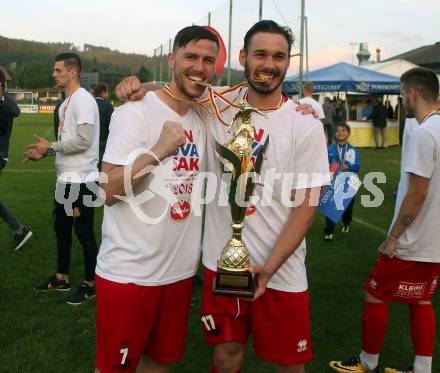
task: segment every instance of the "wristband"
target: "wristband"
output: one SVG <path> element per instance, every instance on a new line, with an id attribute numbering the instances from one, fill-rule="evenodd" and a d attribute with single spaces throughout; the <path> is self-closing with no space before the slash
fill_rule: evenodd
<path id="1" fill-rule="evenodd" d="M 390 232 L 389 236 L 397 240 L 399 239 L 399 238 L 391 233 Z"/>

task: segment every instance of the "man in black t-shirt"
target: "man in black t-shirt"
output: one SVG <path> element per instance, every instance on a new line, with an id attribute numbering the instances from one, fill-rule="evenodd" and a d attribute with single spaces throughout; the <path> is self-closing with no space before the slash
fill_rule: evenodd
<path id="1" fill-rule="evenodd" d="M 109 127 L 112 114 L 114 110 L 112 104 L 108 101 L 106 99 L 108 96 L 107 86 L 103 83 L 98 83 L 93 86 L 93 94 L 95 97 L 98 106 L 100 121 L 100 128 L 99 151 L 99 158 L 98 169 L 101 170 L 102 159 L 105 149 L 109 131 Z"/>
<path id="2" fill-rule="evenodd" d="M 21 114 L 18 106 L 9 94 L 5 90 L 5 77 L 1 70 L 0 73 L 0 176 L 8 161 L 9 144 L 12 131 L 13 119 Z M 23 225 L 12 213 L 3 202 L 0 201 L 0 218 L 8 224 L 13 234 L 13 240 L 12 249 L 17 250 L 21 248 L 32 235 L 32 232 Z"/>

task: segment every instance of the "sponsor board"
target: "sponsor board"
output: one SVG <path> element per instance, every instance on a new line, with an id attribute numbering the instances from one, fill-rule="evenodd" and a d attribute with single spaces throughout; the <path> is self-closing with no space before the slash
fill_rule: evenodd
<path id="1" fill-rule="evenodd" d="M 57 105 L 38 105 L 38 112 L 41 113 L 54 113 L 56 106 Z"/>
<path id="2" fill-rule="evenodd" d="M 38 105 L 24 104 L 18 104 L 18 105 L 20 109 L 21 113 L 38 113 L 39 107 L 38 109 Z"/>

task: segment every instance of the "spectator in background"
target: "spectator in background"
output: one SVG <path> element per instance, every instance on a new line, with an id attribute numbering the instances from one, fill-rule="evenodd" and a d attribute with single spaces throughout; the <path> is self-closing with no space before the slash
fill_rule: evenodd
<path id="1" fill-rule="evenodd" d="M 108 94 L 107 86 L 103 83 L 96 83 L 93 87 L 93 96 L 94 96 L 98 106 L 100 123 L 99 153 L 98 168 L 100 172 L 102 159 L 105 149 L 109 132 L 109 127 L 112 114 L 114 109 L 111 103 L 107 100 Z"/>
<path id="2" fill-rule="evenodd" d="M 369 98 L 366 102 L 366 105 L 362 111 L 362 119 L 365 120 L 371 117 L 373 110 L 372 100 L 370 99 Z"/>
<path id="3" fill-rule="evenodd" d="M 404 132 L 406 115 L 405 109 L 402 102 L 402 97 L 398 96 L 398 102 L 395 108 L 395 116 L 396 118 L 399 122 L 399 144 L 402 145 L 402 141 Z"/>
<path id="4" fill-rule="evenodd" d="M 302 104 L 308 104 L 312 106 L 319 120 L 323 121 L 325 119 L 325 115 L 323 110 L 323 106 L 316 100 L 313 97 L 314 88 L 314 84 L 311 82 L 306 82 L 303 87 L 304 95 L 305 96 L 298 101 Z"/>
<path id="5" fill-rule="evenodd" d="M 2 71 L 0 71 L 0 176 L 3 169 L 5 168 L 8 161 L 9 145 L 14 118 L 20 116 L 20 110 L 18 106 L 9 94 L 5 90 L 6 79 Z M 8 224 L 13 234 L 12 250 L 19 250 L 27 241 L 32 236 L 32 232 L 23 225 L 12 213 L 5 204 L 0 201 L 0 218 Z"/>
<path id="6" fill-rule="evenodd" d="M 63 91 L 62 96 L 62 101 L 59 102 L 56 106 L 54 110 L 53 124 L 54 126 L 54 135 L 55 139 L 58 139 L 58 131 L 60 119 L 59 116 L 59 109 L 65 99 L 65 94 Z"/>
<path id="7" fill-rule="evenodd" d="M 374 132 L 374 138 L 376 149 L 384 149 L 386 138 L 387 114 L 387 110 L 383 104 L 379 100 L 375 100 L 372 114 L 370 118 L 372 121 Z M 381 144 L 379 147 L 379 131 L 381 134 Z"/>
<path id="8" fill-rule="evenodd" d="M 349 139 L 351 131 L 349 126 L 345 123 L 338 123 L 335 132 L 336 143 L 328 147 L 329 165 L 336 163 L 339 165 L 339 169 L 343 172 L 350 172 L 357 173 L 360 168 L 360 154 L 358 149 L 349 143 Z M 352 200 L 345 210 L 342 217 L 343 226 L 342 227 L 341 232 L 348 233 L 352 219 L 353 208 L 355 199 L 353 198 Z M 326 226 L 324 230 L 324 238 L 327 242 L 333 240 L 333 235 L 335 227 L 335 223 L 326 217 Z"/>
<path id="9" fill-rule="evenodd" d="M 336 125 L 340 123 L 345 123 L 347 119 L 347 112 L 344 103 L 341 99 L 338 98 L 336 101 L 335 108 L 335 123 Z"/>
<path id="10" fill-rule="evenodd" d="M 334 131 L 334 127 L 335 109 L 329 97 L 326 97 L 324 101 L 323 109 L 325 117 L 323 120 L 325 131 L 326 129 L 327 137 L 327 141 L 328 145 L 331 145 L 333 141 Z"/>
<path id="11" fill-rule="evenodd" d="M 67 97 L 59 109 L 59 120 L 58 141 L 51 143 L 45 139 L 37 136 L 38 143 L 29 145 L 26 158 L 37 161 L 49 155 L 55 156 L 57 172 L 57 186 L 53 219 L 57 242 L 57 269 L 55 274 L 33 288 L 40 291 L 58 291 L 63 292 L 71 290 L 69 273 L 72 242 L 72 227 L 83 249 L 85 273 L 84 281 L 66 303 L 73 305 L 77 305 L 95 297 L 95 289 L 94 285 L 97 247 L 94 229 L 94 209 L 86 200 L 93 201 L 94 193 L 90 188 L 98 179 L 98 164 L 99 114 L 97 105 L 93 97 L 85 89 L 80 87 L 81 60 L 75 53 L 61 53 L 55 57 L 54 71 L 52 75 L 58 86 L 64 88 Z M 70 209 L 68 202 L 64 203 L 58 201 L 63 198 L 70 201 Z"/>
<path id="12" fill-rule="evenodd" d="M 387 100 L 386 99 L 385 106 L 387 110 L 387 118 L 389 119 L 393 119 L 394 117 L 394 111 L 389 100 Z"/>

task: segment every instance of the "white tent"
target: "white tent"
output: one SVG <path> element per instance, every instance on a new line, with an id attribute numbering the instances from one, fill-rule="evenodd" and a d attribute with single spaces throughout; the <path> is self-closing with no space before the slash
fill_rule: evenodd
<path id="1" fill-rule="evenodd" d="M 419 66 L 403 59 L 396 59 L 398 60 L 393 60 L 385 62 L 376 63 L 372 64 L 364 65 L 362 67 L 372 70 L 400 77 L 403 73 L 415 67 L 419 67 Z"/>

